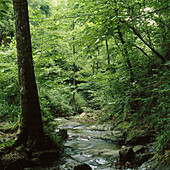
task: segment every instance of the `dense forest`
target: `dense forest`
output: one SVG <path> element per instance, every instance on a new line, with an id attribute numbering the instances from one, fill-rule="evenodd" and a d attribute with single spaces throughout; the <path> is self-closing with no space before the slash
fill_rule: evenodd
<path id="1" fill-rule="evenodd" d="M 74 117 L 83 113 L 89 113 L 98 117 L 95 121 L 99 124 L 105 124 L 112 122 L 128 122 L 128 131 L 143 128 L 153 132 L 154 152 L 158 160 L 165 160 L 169 156 L 170 140 L 169 122 L 170 118 L 169 100 L 170 54 L 169 29 L 169 2 L 166 0 L 154 0 L 150 1 L 142 0 L 42 0 L 28 0 L 28 10 L 29 20 L 24 20 L 24 17 L 28 19 L 25 12 L 27 10 L 25 6 L 26 0 L 0 0 L 0 116 L 0 122 L 1 130 L 8 135 L 13 131 L 18 130 L 17 134 L 19 134 L 17 138 L 4 138 L 0 132 L 0 149 L 6 154 L 5 148 L 18 147 L 25 143 L 26 148 L 35 149 L 46 138 L 46 134 L 52 135 L 54 139 L 59 140 L 53 133 L 54 126 L 53 121 L 59 117 Z M 28 44 L 24 44 L 24 39 L 28 40 Z"/>

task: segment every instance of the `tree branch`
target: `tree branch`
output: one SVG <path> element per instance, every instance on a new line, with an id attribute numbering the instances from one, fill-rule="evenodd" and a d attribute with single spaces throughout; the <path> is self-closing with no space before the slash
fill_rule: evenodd
<path id="1" fill-rule="evenodd" d="M 138 46 L 134 44 L 133 45 L 133 46 L 140 50 L 150 61 L 151 59 L 147 53 L 141 48 Z"/>
<path id="2" fill-rule="evenodd" d="M 78 18 L 90 16 L 107 16 L 105 15 L 109 13 L 107 12 L 103 12 L 101 13 L 96 14 L 90 13 L 89 14 L 79 13 L 78 15 L 72 16 L 66 16 L 64 15 L 58 18 L 53 18 L 49 19 L 41 18 L 45 20 L 41 21 L 42 22 L 46 22 L 51 20 L 54 21 L 65 19 L 74 18 Z M 168 9 L 170 6 L 166 6 L 166 7 L 155 10 L 144 14 L 138 16 L 133 19 L 137 19 L 151 14 L 165 9 Z M 30 18 L 31 21 L 40 20 L 39 18 Z M 117 15 L 114 16 L 117 17 Z M 129 15 L 126 16 L 129 17 Z"/>
<path id="3" fill-rule="evenodd" d="M 162 61 L 164 64 L 166 61 L 166 59 L 159 53 L 153 48 L 155 47 L 151 47 L 151 45 L 145 41 L 139 32 L 138 29 L 133 26 L 129 25 L 127 26 L 130 28 L 131 28 L 135 35 L 146 45 L 150 48 L 153 53 L 159 57 Z"/>

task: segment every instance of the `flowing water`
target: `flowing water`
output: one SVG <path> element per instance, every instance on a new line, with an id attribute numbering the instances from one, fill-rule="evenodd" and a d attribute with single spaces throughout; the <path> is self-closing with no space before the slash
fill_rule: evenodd
<path id="1" fill-rule="evenodd" d="M 123 138 L 123 134 L 119 131 L 110 131 L 108 127 L 106 127 L 103 125 L 98 125 L 85 123 L 85 124 L 72 121 L 73 120 L 59 119 L 59 118 L 55 120 L 60 123 L 56 132 L 60 130 L 61 129 L 66 129 L 69 136 L 69 137 L 65 143 L 65 151 L 66 155 L 65 155 L 60 159 L 55 161 L 51 164 L 47 165 L 47 167 L 25 168 L 23 169 L 26 170 L 73 170 L 75 166 L 82 164 L 88 164 L 92 169 L 93 170 L 112 170 L 121 169 L 119 165 L 115 167 L 115 163 L 118 162 L 119 158 L 119 151 L 121 147 L 122 143 L 121 142 Z M 150 169 L 150 164 L 143 165 L 137 169 L 143 170 Z M 128 168 L 127 170 L 133 170 L 129 168 Z"/>
<path id="2" fill-rule="evenodd" d="M 60 129 L 66 129 L 68 133 L 69 137 L 65 144 L 65 153 L 70 156 L 77 161 L 88 164 L 93 170 L 111 170 L 115 169 L 114 164 L 118 159 L 120 147 L 120 145 L 114 143 L 110 140 L 103 137 L 108 135 L 107 134 L 107 130 L 100 129 L 94 128 L 94 125 L 75 123 L 77 122 L 71 122 L 69 125 L 69 123 L 59 126 Z"/>

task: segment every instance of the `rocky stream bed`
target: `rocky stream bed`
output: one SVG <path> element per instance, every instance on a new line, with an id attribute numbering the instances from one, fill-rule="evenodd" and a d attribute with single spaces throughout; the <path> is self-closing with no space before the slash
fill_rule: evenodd
<path id="1" fill-rule="evenodd" d="M 70 169 L 74 169 L 77 165 L 82 164 L 86 164 L 90 166 L 92 170 L 104 170 L 127 169 L 129 170 L 134 169 L 139 169 L 143 170 L 150 169 L 154 169 L 152 163 L 148 164 L 142 164 L 154 155 L 151 152 L 153 146 L 152 142 L 150 145 L 131 145 L 125 146 L 126 142 L 132 144 L 130 143 L 138 142 L 139 138 L 143 143 L 148 141 L 152 135 L 147 134 L 143 136 L 142 135 L 135 138 L 126 136 L 125 132 L 121 131 L 120 127 L 115 128 L 110 124 L 105 124 L 85 123 L 74 121 L 74 119 L 69 120 L 61 118 L 63 119 L 56 119 L 56 121 L 60 122 L 57 131 L 63 129 L 67 130 L 68 135 L 68 139 L 65 143 L 65 153 L 70 156 L 66 158 L 64 164 L 58 166 L 58 169 L 65 170 Z M 144 142 L 143 137 L 145 140 Z"/>
<path id="2" fill-rule="evenodd" d="M 64 119 L 66 118 L 58 118 L 54 120 L 58 123 L 58 127 L 55 131 L 55 133 L 60 133 L 61 137 L 66 139 L 64 146 L 64 153 L 62 157 L 58 157 L 57 151 L 49 151 L 46 153 L 42 153 L 38 160 L 34 159 L 33 162 L 40 162 L 39 166 L 30 166 L 22 167 L 19 169 L 30 170 L 67 170 L 107 170 L 126 169 L 130 170 L 134 169 L 145 170 L 151 169 L 156 170 L 164 170 L 169 169 L 164 167 L 164 164 L 160 164 L 153 160 L 149 159 L 153 157 L 153 153 L 154 143 L 152 143 L 153 132 L 149 133 L 142 130 L 137 132 L 134 131 L 131 135 L 126 132 L 128 128 L 126 123 L 122 122 L 116 125 L 111 123 L 103 124 L 96 124 L 96 122 L 91 123 L 78 120 L 78 119 L 73 118 Z M 17 166 L 22 162 L 22 158 L 16 162 Z M 13 165 L 6 169 L 16 170 Z M 43 163 L 47 162 L 47 164 Z"/>
<path id="3" fill-rule="evenodd" d="M 107 170 L 115 169 L 113 164 L 118 160 L 119 155 L 119 151 L 121 147 L 116 141 L 116 138 L 121 138 L 122 134 L 123 133 L 117 131 L 113 132 L 115 136 L 115 140 L 108 137 L 112 133 L 106 129 L 108 128 L 103 126 L 104 125 L 100 125 L 84 124 L 80 123 L 66 120 L 61 120 L 64 122 L 63 123 L 59 125 L 59 129 L 66 129 L 69 136 L 69 137 L 65 144 L 65 153 L 70 156 L 69 161 L 68 160 L 66 164 L 60 166 L 61 169 L 69 169 L 69 167 L 73 167 L 72 163 L 73 165 L 77 160 L 77 162 L 81 162 L 87 164 L 93 169 L 109 169 Z"/>

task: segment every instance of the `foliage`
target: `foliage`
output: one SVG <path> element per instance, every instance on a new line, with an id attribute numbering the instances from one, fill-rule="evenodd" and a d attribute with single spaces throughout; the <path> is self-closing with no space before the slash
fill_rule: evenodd
<path id="1" fill-rule="evenodd" d="M 0 138 L 0 150 L 7 147 L 11 147 L 14 143 L 15 140 L 14 139 L 6 140 L 1 137 Z"/>
<path id="2" fill-rule="evenodd" d="M 13 17 L 12 4 L 11 2 L 13 1 L 9 0 L 0 0 L 0 45 L 9 43 L 13 37 L 14 35 L 14 31 L 13 26 L 14 28 Z"/>
<path id="3" fill-rule="evenodd" d="M 17 70 L 15 54 L 16 56 L 16 50 L 13 45 L 12 43 L 9 47 L 1 47 L 0 56 L 1 61 L 0 66 L 1 70 L 0 68 L 1 75 L 0 73 L 0 90 L 1 94 L 0 99 L 0 115 L 1 121 L 9 120 L 7 121 L 12 122 L 14 122 L 13 123 L 17 121 L 19 112 L 20 111 L 19 104 L 19 93 L 17 77 Z"/>
<path id="4" fill-rule="evenodd" d="M 134 125 L 140 121 L 144 122 L 150 128 L 157 132 L 157 150 L 164 150 L 168 147 L 169 139 L 168 127 L 169 121 L 169 57 L 169 28 L 168 1 L 157 1 L 131 0 L 127 1 L 121 0 L 117 1 L 105 0 L 84 0 L 80 1 L 76 0 L 58 1 L 55 3 L 50 1 L 29 0 L 29 9 L 34 65 L 39 93 L 40 103 L 44 121 L 50 122 L 54 117 L 63 116 L 69 116 L 83 112 L 95 112 L 95 110 L 102 110 L 101 122 L 117 119 L 127 120 Z M 4 121 L 15 121 L 19 113 L 19 93 L 17 77 L 15 38 L 9 36 L 10 31 L 13 30 L 13 26 L 12 11 L 5 4 L 4 8 L 7 13 L 1 12 L 2 21 L 1 25 L 4 37 L 1 45 L 0 56 L 0 87 L 1 93 L 0 100 L 1 114 L 0 118 Z M 47 133 L 52 129 L 45 126 Z M 7 38 L 11 41 L 6 42 Z"/>

